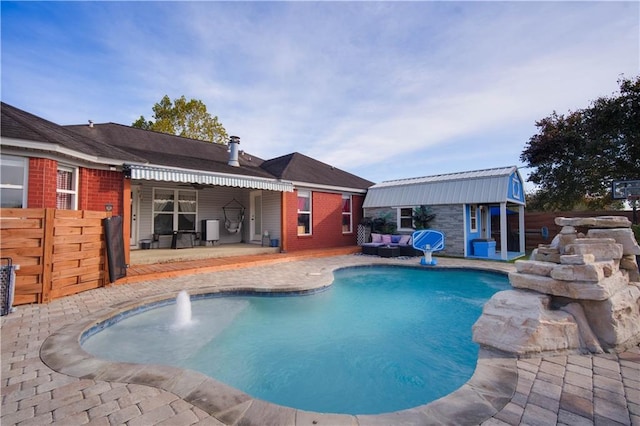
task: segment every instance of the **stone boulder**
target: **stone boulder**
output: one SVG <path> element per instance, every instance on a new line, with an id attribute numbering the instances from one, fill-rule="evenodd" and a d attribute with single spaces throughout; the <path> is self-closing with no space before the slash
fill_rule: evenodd
<path id="1" fill-rule="evenodd" d="M 562 255 L 560 258 L 560 263 L 564 265 L 582 265 L 589 264 L 595 262 L 595 256 L 592 254 L 579 254 L 575 255 Z"/>
<path id="2" fill-rule="evenodd" d="M 532 252 L 532 257 L 535 261 L 555 263 L 560 263 L 560 251 L 556 248 L 541 246 Z"/>
<path id="3" fill-rule="evenodd" d="M 617 260 L 621 260 L 623 253 L 623 245 L 616 243 L 615 239 L 609 238 L 578 238 L 572 243 L 567 245 L 564 249 L 564 254 L 593 254 L 596 261 Z"/>
<path id="4" fill-rule="evenodd" d="M 561 307 L 560 309 L 572 315 L 576 321 L 580 332 L 581 346 L 587 349 L 591 353 L 602 353 L 604 352 L 597 337 L 592 329 L 581 305 L 575 301 Z"/>
<path id="5" fill-rule="evenodd" d="M 629 228 L 618 228 L 616 229 L 590 229 L 587 233 L 587 238 L 605 238 L 614 239 L 617 243 L 622 245 L 622 249 L 623 255 L 640 255 L 640 246 L 636 241 L 633 231 Z"/>
<path id="6" fill-rule="evenodd" d="M 541 276 L 550 276 L 552 270 L 555 268 L 556 264 L 549 262 L 533 260 L 533 261 L 520 260 L 516 260 L 515 263 L 516 271 L 523 274 L 529 274 Z"/>
<path id="7" fill-rule="evenodd" d="M 633 346 L 640 343 L 640 287 L 633 285 L 626 285 L 609 298 L 603 301 L 594 301 L 584 300 L 578 301 L 583 308 L 591 328 L 598 338 L 603 348 L 607 349 Z"/>
<path id="8" fill-rule="evenodd" d="M 544 294 L 565 297 L 577 300 L 604 300 L 612 296 L 620 289 L 628 285 L 628 276 L 620 271 L 619 271 L 597 282 L 589 281 L 565 281 L 543 276 L 513 272 L 509 274 L 509 279 L 512 286 L 516 288 L 532 290 Z"/>
<path id="9" fill-rule="evenodd" d="M 621 260 L 619 265 L 620 269 L 626 270 L 628 273 L 630 282 L 640 282 L 640 272 L 639 270 L 636 256 L 632 255 L 625 255 Z"/>
<path id="10" fill-rule="evenodd" d="M 594 228 L 631 228 L 631 221 L 627 217 L 623 216 L 598 216 L 595 223 Z"/>
<path id="11" fill-rule="evenodd" d="M 557 265 L 551 270 L 550 277 L 557 280 L 570 281 L 578 281 L 597 282 L 612 275 L 614 271 L 618 271 L 618 264 L 613 261 L 605 261 L 601 262 L 596 262 L 585 264 L 565 264 Z"/>
<path id="12" fill-rule="evenodd" d="M 631 222 L 625 216 L 599 216 L 597 217 L 578 217 L 574 218 L 556 217 L 554 221 L 556 225 L 561 226 L 586 227 L 595 228 L 631 228 Z"/>
<path id="13" fill-rule="evenodd" d="M 537 293 L 517 290 L 507 290 L 496 293 L 484 306 L 483 313 L 473 327 L 473 341 L 483 346 L 496 348 L 500 350 L 520 355 L 531 354 L 539 354 L 547 352 L 561 353 L 567 351 L 574 351 L 580 349 L 580 335 L 577 323 L 572 315 L 566 312 L 550 309 L 551 297 Z"/>
<path id="14" fill-rule="evenodd" d="M 564 226 L 581 227 L 593 227 L 596 223 L 596 219 L 591 217 L 585 218 L 579 217 L 575 218 L 557 217 L 554 219 L 554 223 L 559 226 L 566 227 Z"/>
<path id="15" fill-rule="evenodd" d="M 624 350 L 640 343 L 640 275 L 637 258 L 640 254 L 640 249 L 626 217 L 603 216 L 588 218 L 556 218 L 555 223 L 563 228 L 549 245 L 541 245 L 532 253 L 531 260 L 515 261 L 515 271 L 509 274 L 510 284 L 516 289 L 496 293 L 484 306 L 483 313 L 473 327 L 473 340 L 481 345 L 520 355 L 530 355 L 580 350 L 595 353 Z M 578 232 L 577 228 L 588 228 L 586 236 Z"/>

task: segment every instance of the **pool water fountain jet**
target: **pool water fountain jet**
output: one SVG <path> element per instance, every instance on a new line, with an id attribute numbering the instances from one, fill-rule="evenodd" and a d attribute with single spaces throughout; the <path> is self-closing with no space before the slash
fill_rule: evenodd
<path id="1" fill-rule="evenodd" d="M 175 321 L 174 322 L 173 327 L 178 328 L 182 328 L 187 326 L 192 323 L 192 314 L 190 297 L 186 290 L 181 290 L 176 299 Z"/>

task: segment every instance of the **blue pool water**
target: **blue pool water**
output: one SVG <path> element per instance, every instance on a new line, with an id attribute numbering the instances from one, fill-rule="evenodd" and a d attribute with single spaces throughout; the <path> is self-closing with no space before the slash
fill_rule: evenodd
<path id="1" fill-rule="evenodd" d="M 399 410 L 425 404 L 456 390 L 472 376 L 477 359 L 478 347 L 471 341 L 471 327 L 481 314 L 482 305 L 496 292 L 509 287 L 507 276 L 471 270 L 437 270 L 377 266 L 350 268 L 335 271 L 335 284 L 325 291 L 303 296 L 276 297 L 254 296 L 218 297 L 192 301 L 193 323 L 180 329 L 173 326 L 175 305 L 164 306 L 125 319 L 88 338 L 83 344 L 84 349 L 103 358 L 122 361 L 168 364 L 197 370 L 258 398 L 282 405 L 313 411 L 354 414 L 374 414 Z"/>

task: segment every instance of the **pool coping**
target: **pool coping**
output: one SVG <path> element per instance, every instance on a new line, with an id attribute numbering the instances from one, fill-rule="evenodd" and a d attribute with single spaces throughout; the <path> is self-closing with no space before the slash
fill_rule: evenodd
<path id="1" fill-rule="evenodd" d="M 132 301 L 121 303 L 99 310 L 82 321 L 64 326 L 46 338 L 40 349 L 40 358 L 52 370 L 77 378 L 145 385 L 168 391 L 199 408 L 224 424 L 330 424 L 334 425 L 371 424 L 479 424 L 497 414 L 511 399 L 515 393 L 518 376 L 516 357 L 481 348 L 474 373 L 468 381 L 455 391 L 433 402 L 401 411 L 372 415 L 355 415 L 312 412 L 279 405 L 260 400 L 196 371 L 162 365 L 129 363 L 109 361 L 97 358 L 83 350 L 80 343 L 85 334 L 100 324 L 122 313 L 155 303 L 175 299 L 178 292 L 166 292 Z M 203 286 L 187 289 L 192 297 L 207 294 L 268 293 L 304 293 L 318 291 L 331 285 L 333 281 L 333 272 L 340 268 L 376 266 L 381 263 L 374 262 L 368 264 L 343 265 L 332 269 L 321 279 L 308 283 L 280 286 L 276 288 L 259 288 L 245 285 L 222 288 L 215 286 Z M 493 268 L 489 264 L 485 267 L 468 267 L 464 268 L 505 274 L 504 270 Z M 452 267 L 438 265 L 437 269 L 451 269 Z M 413 267 L 403 263 L 396 266 Z"/>

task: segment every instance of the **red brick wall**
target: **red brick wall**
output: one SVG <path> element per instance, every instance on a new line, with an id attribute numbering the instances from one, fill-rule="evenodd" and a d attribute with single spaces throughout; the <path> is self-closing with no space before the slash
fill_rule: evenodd
<path id="1" fill-rule="evenodd" d="M 353 232 L 348 234 L 342 234 L 342 194 L 318 192 L 312 191 L 312 236 L 297 236 L 297 190 L 292 193 L 284 193 L 285 205 L 286 235 L 283 237 L 287 239 L 286 249 L 290 251 L 309 249 L 348 246 L 357 244 L 357 226 L 362 216 L 362 204 L 365 196 L 352 196 L 353 224 Z"/>
<path id="2" fill-rule="evenodd" d="M 123 177 L 122 173 L 114 171 L 79 168 L 79 189 L 78 210 L 104 211 L 106 203 L 113 206 L 112 214 L 121 216 L 123 212 L 122 207 L 122 203 Z"/>
<path id="3" fill-rule="evenodd" d="M 106 204 L 113 204 L 112 215 L 122 215 L 122 200 L 123 176 L 121 172 L 79 168 L 78 210 L 104 211 Z M 29 167 L 27 208 L 56 208 L 56 184 L 58 163 L 54 160 L 39 158 L 29 158 Z"/>
<path id="4" fill-rule="evenodd" d="M 28 187 L 27 208 L 56 208 L 56 190 L 57 168 L 57 161 L 49 159 L 39 158 L 29 158 L 29 170 Z"/>

